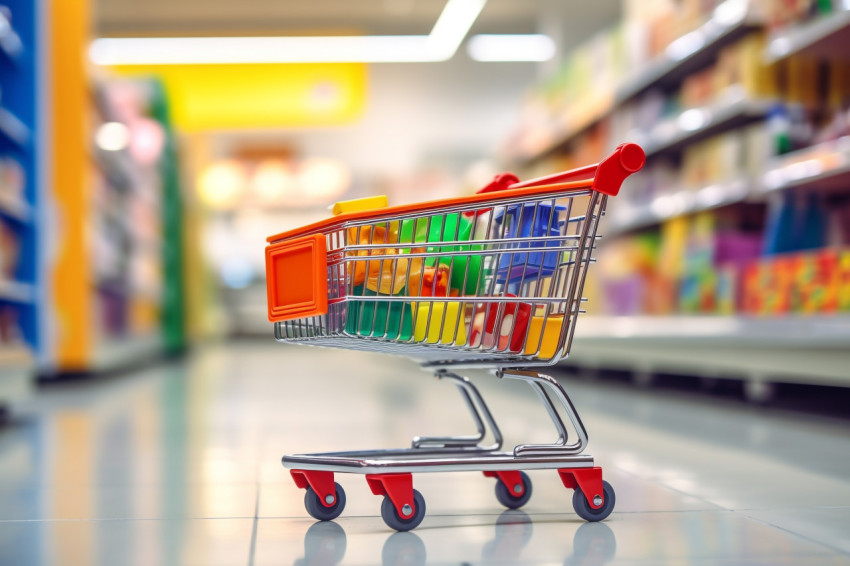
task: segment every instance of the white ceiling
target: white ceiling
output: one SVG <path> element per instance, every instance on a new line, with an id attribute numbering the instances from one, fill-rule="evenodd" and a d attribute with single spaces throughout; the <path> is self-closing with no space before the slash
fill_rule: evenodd
<path id="1" fill-rule="evenodd" d="M 351 33 L 376 34 L 428 34 L 445 4 L 445 0 L 121 0 L 95 0 L 95 33 L 99 36 L 218 35 L 321 35 Z M 470 33 L 528 33 L 546 30 L 556 21 L 565 47 L 583 40 L 619 18 L 622 0 L 489 0 Z"/>

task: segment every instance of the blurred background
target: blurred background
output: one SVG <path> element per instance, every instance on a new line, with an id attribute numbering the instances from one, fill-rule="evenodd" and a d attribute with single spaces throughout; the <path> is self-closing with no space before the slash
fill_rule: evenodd
<path id="1" fill-rule="evenodd" d="M 250 368 L 258 376 L 285 358 L 251 349 L 273 340 L 266 312 L 264 238 L 327 217 L 333 202 L 383 193 L 395 204 L 472 194 L 503 170 L 529 178 L 597 162 L 621 142 L 637 142 L 646 149 L 647 165 L 610 201 L 597 261 L 587 281 L 588 313 L 579 319 L 572 355 L 555 372 L 627 382 L 626 397 L 650 387 L 694 391 L 709 405 L 719 396 L 760 405 L 802 404 L 808 412 L 847 416 L 850 369 L 850 3 L 846 0 L 597 0 L 593 2 L 486 0 L 240 0 L 0 0 L 0 414 L 11 416 L 70 402 L 73 410 L 55 412 L 44 424 L 0 436 L 0 463 L 24 478 L 47 462 L 62 462 L 81 446 L 84 461 L 100 447 L 135 443 L 137 462 L 147 458 L 150 441 L 178 453 L 196 439 L 189 424 L 178 446 L 142 432 L 161 420 L 163 429 L 208 410 L 233 425 L 231 410 L 246 414 L 261 406 L 264 385 L 250 381 L 251 398 L 203 377 Z M 186 477 L 228 478 L 241 454 L 230 450 L 251 434 L 229 437 L 194 464 L 180 468 Z M 154 389 L 110 389 L 117 374 L 150 367 L 168 368 Z M 232 400 L 215 410 L 205 406 L 215 390 Z M 331 365 L 342 353 L 309 351 Z M 77 469 L 83 483 L 109 474 Z M 396 391 L 382 399 L 408 399 Z M 132 414 L 131 425 L 115 415 Z"/>
<path id="2" fill-rule="evenodd" d="M 7 408 L 33 392 L 32 381 L 105 374 L 185 352 L 194 345 L 249 336 L 270 337 L 264 302 L 264 237 L 325 217 L 332 202 L 383 193 L 395 204 L 473 193 L 500 171 L 511 170 L 526 178 L 596 162 L 622 141 L 639 142 L 648 152 L 647 166 L 610 205 L 598 264 L 587 286 L 590 314 L 578 324 L 579 341 L 567 366 L 584 373 L 613 371 L 644 385 L 664 375 L 703 389 L 730 386 L 756 402 L 776 397 L 778 383 L 847 387 L 850 340 L 850 67 L 847 3 L 836 0 L 601 0 L 594 3 L 412 0 L 286 2 L 272 1 L 4 0 L 0 14 L 0 401 Z"/>

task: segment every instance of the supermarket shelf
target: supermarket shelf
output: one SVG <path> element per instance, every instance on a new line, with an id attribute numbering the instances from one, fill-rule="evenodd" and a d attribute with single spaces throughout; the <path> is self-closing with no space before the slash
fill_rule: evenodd
<path id="1" fill-rule="evenodd" d="M 770 101 L 748 99 L 743 96 L 734 96 L 708 106 L 685 110 L 676 117 L 663 122 L 651 131 L 648 137 L 642 144 L 648 157 L 664 153 L 677 151 L 690 144 L 730 128 L 739 127 L 764 118 L 772 105 Z"/>
<path id="2" fill-rule="evenodd" d="M 515 156 L 515 160 L 526 163 L 554 153 L 568 144 L 575 138 L 627 101 L 654 87 L 672 88 L 693 72 L 705 66 L 715 59 L 720 50 L 762 25 L 762 21 L 749 7 L 749 3 L 732 1 L 724 3 L 705 24 L 672 42 L 662 55 L 632 74 L 609 92 L 596 93 L 575 111 L 550 126 L 546 132 L 538 132 L 533 146 Z"/>
<path id="3" fill-rule="evenodd" d="M 783 190 L 792 188 L 819 189 L 831 190 L 836 189 L 842 190 L 850 187 L 850 135 L 833 141 L 827 142 L 786 155 L 774 161 L 764 173 L 761 185 L 765 192 Z"/>
<path id="4" fill-rule="evenodd" d="M 34 288 L 31 284 L 14 281 L 0 279 L 0 300 L 21 303 L 29 303 L 33 301 L 35 295 Z"/>
<path id="5" fill-rule="evenodd" d="M 620 201 L 612 202 L 606 215 L 607 223 L 603 229 L 605 236 L 612 236 L 649 226 L 656 225 L 668 219 L 682 215 L 696 213 L 743 201 L 752 193 L 754 184 L 749 180 L 743 179 L 708 186 L 695 190 L 684 190 L 671 194 L 663 195 L 644 205 L 632 206 Z"/>
<path id="6" fill-rule="evenodd" d="M 28 143 L 30 136 L 30 132 L 26 125 L 18 118 L 13 114 L 4 108 L 0 108 L 0 134 L 20 146 L 24 146 Z"/>
<path id="7" fill-rule="evenodd" d="M 689 75 L 711 63 L 722 49 L 763 24 L 762 20 L 741 3 L 727 2 L 727 8 L 716 11 L 713 17 L 697 29 L 673 41 L 666 49 L 664 53 L 647 66 L 626 79 L 616 90 L 615 104 L 619 105 L 651 88 L 662 87 L 674 87 Z"/>
<path id="8" fill-rule="evenodd" d="M 23 49 L 23 45 L 21 39 L 5 16 L 0 15 L 0 52 L 13 62 L 17 61 Z"/>
<path id="9" fill-rule="evenodd" d="M 590 316 L 580 319 L 575 335 L 582 338 L 657 339 L 685 341 L 699 340 L 706 344 L 782 345 L 796 346 L 805 345 L 824 347 L 835 346 L 850 347 L 850 315 L 822 316 L 809 316 L 759 317 L 706 315 L 702 316 L 640 316 L 612 317 Z"/>
<path id="10" fill-rule="evenodd" d="M 761 381 L 804 383 L 850 387 L 850 314 L 836 316 L 756 318 L 729 316 L 679 316 L 587 317 L 579 319 L 571 355 L 567 363 L 581 366 L 628 370 L 638 372 L 668 372 L 714 378 L 734 378 Z"/>
<path id="11" fill-rule="evenodd" d="M 850 4 L 844 10 L 792 28 L 786 32 L 777 34 L 771 38 L 765 51 L 764 58 L 766 62 L 771 63 L 779 61 L 793 55 L 821 56 L 834 58 L 839 55 L 850 59 L 847 47 L 850 36 Z"/>

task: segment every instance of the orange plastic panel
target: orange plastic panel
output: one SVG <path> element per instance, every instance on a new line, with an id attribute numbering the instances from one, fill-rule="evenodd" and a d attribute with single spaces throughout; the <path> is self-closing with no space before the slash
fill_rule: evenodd
<path id="1" fill-rule="evenodd" d="M 269 245 L 266 249 L 266 271 L 269 320 L 273 322 L 326 314 L 327 310 L 327 254 L 326 241 L 324 235 L 313 235 Z"/>

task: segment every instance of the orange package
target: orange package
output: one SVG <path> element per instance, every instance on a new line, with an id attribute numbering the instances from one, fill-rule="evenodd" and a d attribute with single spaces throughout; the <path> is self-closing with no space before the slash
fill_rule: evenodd
<path id="1" fill-rule="evenodd" d="M 385 258 L 370 260 L 360 260 L 354 261 L 353 286 L 359 286 L 365 284 L 366 288 L 372 292 L 384 294 L 398 294 L 405 288 L 408 270 L 418 272 L 421 267 L 422 258 L 409 258 L 402 256 L 397 248 L 387 247 L 368 250 L 359 250 L 348 254 L 349 256 L 362 257 L 392 255 L 400 255 L 398 259 L 389 259 Z M 398 242 L 398 223 L 390 223 L 389 230 L 383 225 L 348 228 L 348 242 L 355 242 L 359 245 L 380 244 L 390 244 Z"/>

